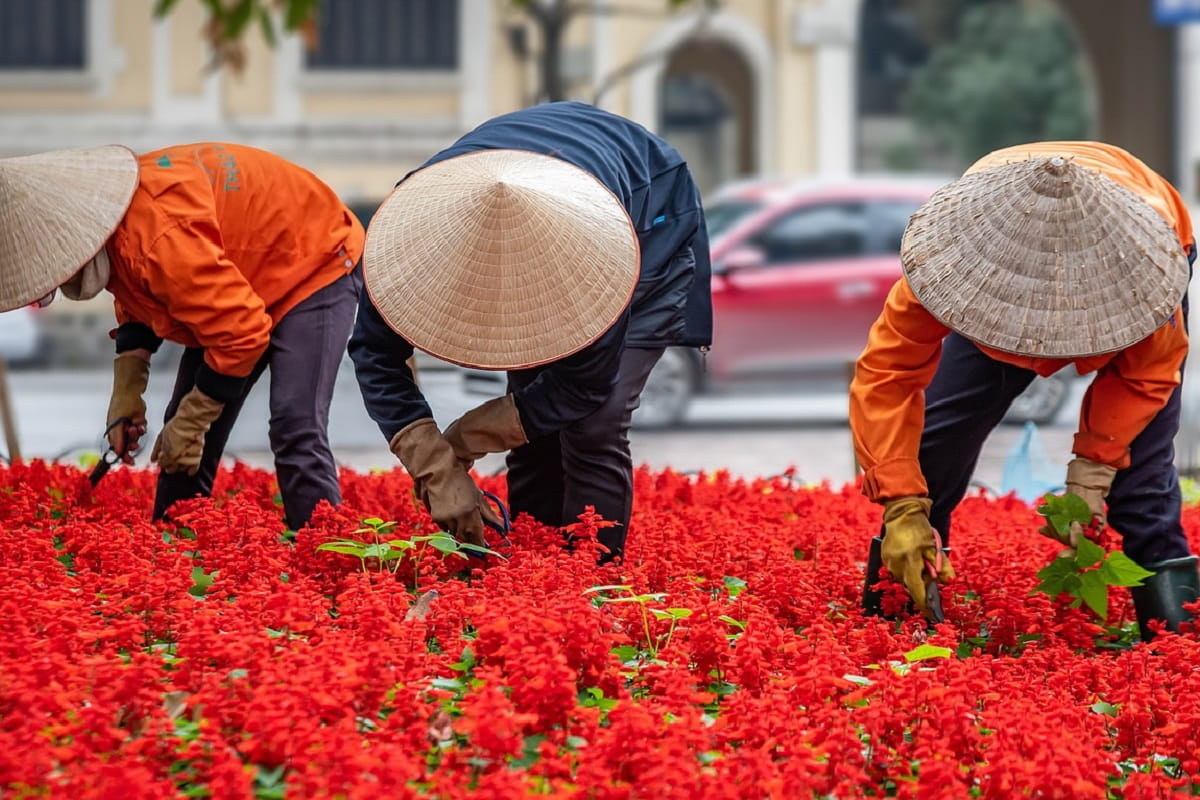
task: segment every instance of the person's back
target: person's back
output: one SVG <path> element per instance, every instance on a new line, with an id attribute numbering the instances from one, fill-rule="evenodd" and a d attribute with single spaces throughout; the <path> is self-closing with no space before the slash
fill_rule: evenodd
<path id="1" fill-rule="evenodd" d="M 684 159 L 670 144 L 637 123 L 590 105 L 578 102 L 553 102 L 522 109 L 487 120 L 426 162 L 426 166 L 469 152 L 487 149 L 518 149 L 554 156 L 577 166 L 592 174 L 615 194 L 628 211 L 636 229 L 640 232 L 652 227 L 655 214 L 650 214 L 654 201 L 648 201 L 651 183 L 660 176 L 684 166 Z"/>
<path id="2" fill-rule="evenodd" d="M 256 148 L 227 143 L 196 143 L 174 146 L 139 155 L 139 183 L 125 217 L 114 232 L 113 245 L 118 258 L 137 273 L 155 269 L 151 263 L 170 241 L 178 244 L 174 251 L 195 255 L 198 264 L 208 264 L 207 240 L 217 238 L 221 251 L 262 297 L 269 315 L 276 321 L 299 302 L 353 269 L 358 258 L 338 254 L 338 248 L 360 253 L 364 235 L 361 226 L 332 189 L 309 171 L 274 154 Z M 184 269 L 175 254 L 166 269 Z M 139 294 L 136 280 L 131 291 Z"/>

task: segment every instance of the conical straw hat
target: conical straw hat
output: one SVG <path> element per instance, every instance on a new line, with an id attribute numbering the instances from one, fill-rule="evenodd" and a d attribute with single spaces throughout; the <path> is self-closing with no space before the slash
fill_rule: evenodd
<path id="1" fill-rule="evenodd" d="M 125 214 L 138 182 L 138 163 L 132 151 L 119 145 L 46 152 L 35 155 L 0 159 L 0 311 L 10 310 L 32 303 L 62 284 L 98 253 Z"/>
<path id="2" fill-rule="evenodd" d="M 1143 339 L 1171 318 L 1186 291 L 1190 270 L 1179 238 L 1165 218 L 1137 195 L 1093 169 L 1083 167 L 1064 157 L 1031 159 L 976 172 L 943 187 L 912 216 L 902 241 L 902 267 L 915 296 L 936 319 L 965 337 L 996 350 L 1037 357 L 1077 358 L 1120 350 Z"/>
<path id="3" fill-rule="evenodd" d="M 486 150 L 458 156 L 421 169 L 399 184 L 376 212 L 369 227 L 364 256 L 364 277 L 371 299 L 389 325 L 417 347 L 445 361 L 482 369 L 520 369 L 554 361 L 584 348 L 612 326 L 629 302 L 639 274 L 639 244 L 629 216 L 614 195 L 591 174 L 560 159 L 517 150 Z"/>

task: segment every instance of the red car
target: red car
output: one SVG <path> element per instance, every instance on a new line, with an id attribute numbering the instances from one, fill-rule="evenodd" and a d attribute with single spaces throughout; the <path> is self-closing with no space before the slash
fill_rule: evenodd
<path id="1" fill-rule="evenodd" d="M 800 182 L 752 181 L 720 191 L 705 207 L 713 260 L 714 344 L 705 356 L 685 348 L 669 349 L 650 377 L 634 422 L 637 427 L 664 427 L 681 422 L 695 394 L 730 391 L 765 391 L 795 387 L 846 389 L 850 367 L 866 344 L 868 330 L 879 314 L 887 294 L 901 272 L 898 248 L 910 215 L 950 178 L 854 178 Z M 1014 405 L 1008 420 L 1046 422 L 1055 418 L 1069 390 L 1067 378 L 1039 379 Z"/>
<path id="2" fill-rule="evenodd" d="M 725 188 L 705 204 L 713 265 L 714 343 L 706 355 L 689 348 L 669 348 L 651 374 L 632 422 L 637 428 L 661 428 L 683 423 L 692 398 L 701 394 L 796 390 L 846 392 L 851 366 L 866 345 L 869 329 L 881 311 L 887 294 L 901 274 L 899 251 L 902 235 L 912 213 L 951 178 L 902 178 L 890 177 L 803 181 L 751 181 Z M 1006 421 L 1047 423 L 1056 417 L 1070 390 L 1068 377 L 1039 379 L 1013 404 Z M 464 388 L 475 393 L 503 394 L 504 374 L 467 370 Z"/>

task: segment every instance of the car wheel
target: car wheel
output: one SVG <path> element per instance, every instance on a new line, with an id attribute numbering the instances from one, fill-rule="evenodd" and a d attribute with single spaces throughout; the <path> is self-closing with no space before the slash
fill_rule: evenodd
<path id="1" fill-rule="evenodd" d="M 633 414 L 632 427 L 639 429 L 660 429 L 675 426 L 682 422 L 696 387 L 696 363 L 686 349 L 668 348 L 652 370 L 640 397 L 640 404 Z"/>
<path id="2" fill-rule="evenodd" d="M 1022 424 L 1028 420 L 1038 424 L 1051 423 L 1058 415 L 1070 391 L 1070 381 L 1064 377 L 1056 374 L 1045 377 L 1036 378 L 1024 392 L 1014 400 L 1005 417 L 1004 422 L 1014 424 Z"/>

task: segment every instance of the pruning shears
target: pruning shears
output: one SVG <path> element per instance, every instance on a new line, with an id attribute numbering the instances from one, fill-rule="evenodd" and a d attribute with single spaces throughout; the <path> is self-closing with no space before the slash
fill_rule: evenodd
<path id="1" fill-rule="evenodd" d="M 505 546 L 512 546 L 507 534 L 511 531 L 511 523 L 509 511 L 499 497 L 490 492 L 482 491 L 483 497 L 495 506 L 500 522 L 490 521 L 485 515 L 482 519 L 485 525 L 498 533 Z"/>
<path id="2" fill-rule="evenodd" d="M 95 487 L 114 465 L 120 462 L 128 446 L 127 437 L 123 437 L 123 447 L 119 454 L 108 439 L 110 433 L 119 426 L 124 427 L 133 421 L 128 417 L 119 417 L 109 424 L 102 435 L 106 445 L 97 462 L 90 474 L 89 479 L 91 486 Z"/>
<path id="3" fill-rule="evenodd" d="M 932 580 L 926 584 L 925 602 L 932 622 L 939 624 L 945 622 L 945 618 L 938 579 L 943 567 L 944 553 L 940 535 L 935 528 L 933 531 L 936 555 L 933 562 L 926 560 L 925 565 L 929 572 Z"/>

